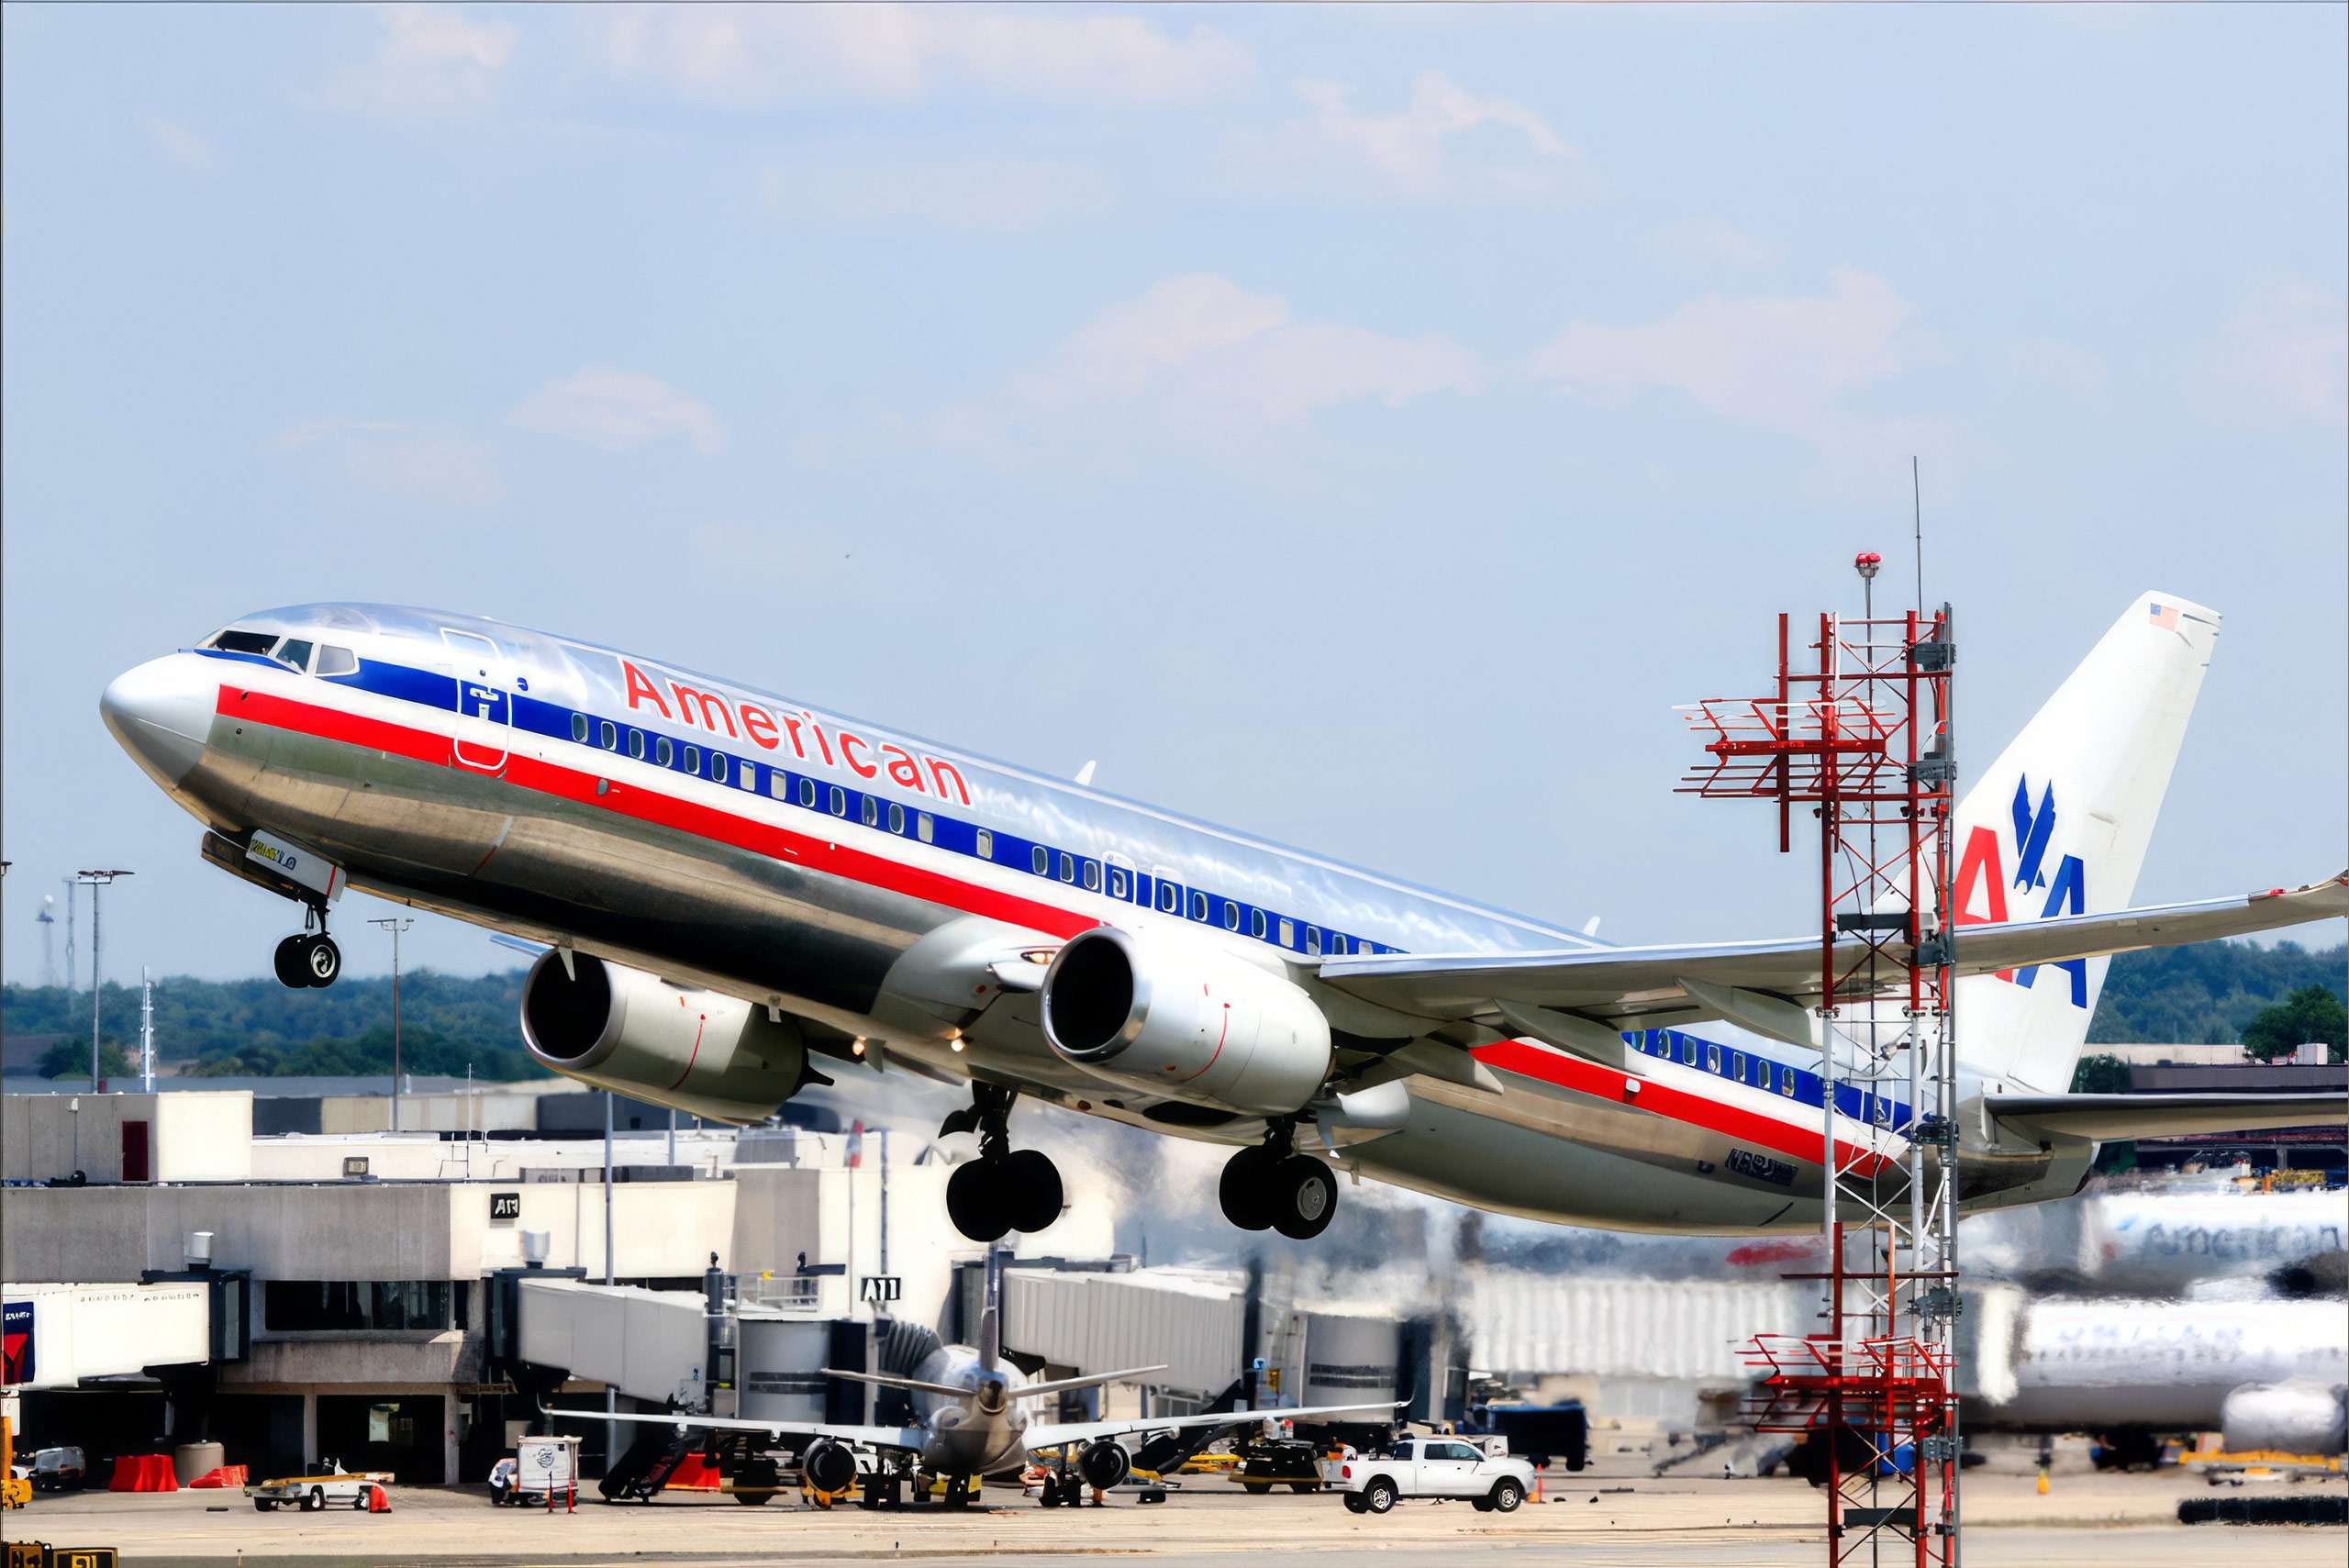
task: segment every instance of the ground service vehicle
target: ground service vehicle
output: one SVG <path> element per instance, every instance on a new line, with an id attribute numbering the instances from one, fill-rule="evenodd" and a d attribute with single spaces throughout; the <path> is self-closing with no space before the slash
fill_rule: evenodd
<path id="1" fill-rule="evenodd" d="M 83 1451 L 75 1445 L 42 1448 L 35 1453 L 29 1478 L 35 1489 L 40 1491 L 80 1490 L 86 1483 L 86 1462 Z"/>
<path id="2" fill-rule="evenodd" d="M 297 1476 L 273 1478 L 246 1488 L 258 1512 L 273 1511 L 281 1504 L 297 1506 L 306 1511 L 317 1511 L 334 1505 L 367 1511 L 373 1491 L 393 1483 L 392 1473 L 346 1473 L 337 1460 L 328 1459 L 317 1473 Z"/>
<path id="3" fill-rule="evenodd" d="M 1513 1512 L 1531 1493 L 1535 1472 L 1529 1462 L 1512 1457 L 1491 1457 L 1470 1442 L 1454 1437 L 1403 1439 L 1372 1454 L 1342 1457 L 1324 1469 L 1330 1488 L 1341 1493 L 1350 1512 L 1384 1514 L 1406 1497 L 1468 1499 L 1478 1511 Z"/>
<path id="4" fill-rule="evenodd" d="M 1538 1471 L 1553 1461 L 1562 1462 L 1569 1471 L 1580 1472 L 1586 1464 L 1588 1447 L 1588 1423 L 1586 1409 L 1578 1400 L 1567 1400 L 1555 1405 L 1489 1404 L 1472 1409 L 1475 1432 L 1506 1438 L 1508 1452 L 1525 1455 Z"/>

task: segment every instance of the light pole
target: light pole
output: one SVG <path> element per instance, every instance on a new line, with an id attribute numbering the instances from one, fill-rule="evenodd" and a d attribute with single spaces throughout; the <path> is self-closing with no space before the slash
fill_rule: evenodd
<path id="1" fill-rule="evenodd" d="M 414 925 L 412 918 L 385 917 L 373 919 L 369 922 L 390 931 L 393 941 L 393 997 L 395 1016 L 395 1046 L 391 1104 L 391 1131 L 400 1131 L 401 1024 L 399 940 L 401 933 Z"/>
<path id="2" fill-rule="evenodd" d="M 94 1094 L 100 1089 L 100 1010 L 102 984 L 99 890 L 117 878 L 133 874 L 130 871 L 120 869 L 97 870 L 84 869 L 77 874 L 76 883 L 91 886 L 92 892 L 93 1019 L 91 1058 L 91 1081 Z"/>

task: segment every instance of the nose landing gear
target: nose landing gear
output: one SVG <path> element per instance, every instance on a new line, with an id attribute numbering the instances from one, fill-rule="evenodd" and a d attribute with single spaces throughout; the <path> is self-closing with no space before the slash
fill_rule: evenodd
<path id="1" fill-rule="evenodd" d="M 1017 1091 L 974 1083 L 972 1106 L 950 1114 L 941 1124 L 941 1137 L 962 1131 L 977 1131 L 981 1140 L 981 1158 L 958 1166 L 950 1179 L 946 1196 L 950 1218 L 959 1232 L 974 1241 L 993 1242 L 1009 1231 L 1039 1232 L 1057 1220 L 1063 1206 L 1063 1187 L 1057 1168 L 1046 1154 L 1035 1150 L 1011 1150 L 1007 1119 Z"/>
<path id="2" fill-rule="evenodd" d="M 1335 1216 L 1338 1195 L 1335 1173 L 1325 1161 L 1292 1151 L 1295 1121 L 1275 1121 L 1263 1145 L 1240 1150 L 1228 1161 L 1219 1181 L 1219 1196 L 1225 1218 L 1239 1229 L 1256 1230 L 1271 1229 L 1292 1240 L 1308 1240 L 1324 1232 Z"/>
<path id="3" fill-rule="evenodd" d="M 326 931 L 324 910 L 313 907 L 306 916 L 306 930 L 283 939 L 274 951 L 273 962 L 276 978 L 288 988 L 322 987 L 329 985 L 340 976 L 341 962 L 339 946 Z M 308 929 L 314 921 L 317 929 L 314 931 Z"/>

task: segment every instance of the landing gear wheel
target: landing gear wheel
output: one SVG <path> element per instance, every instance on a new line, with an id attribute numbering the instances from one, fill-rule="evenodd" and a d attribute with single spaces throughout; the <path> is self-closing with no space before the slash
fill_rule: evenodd
<path id="1" fill-rule="evenodd" d="M 1005 1156 L 999 1162 L 999 1193 L 1009 1212 L 1011 1229 L 1026 1233 L 1042 1231 L 1059 1219 L 1063 1205 L 1063 1188 L 1060 1174 L 1050 1158 L 1037 1150 L 1020 1150 Z"/>
<path id="2" fill-rule="evenodd" d="M 1264 1148 L 1245 1148 L 1235 1153 L 1227 1162 L 1219 1179 L 1219 1196 L 1223 1214 L 1230 1224 L 1244 1230 L 1263 1230 L 1272 1226 L 1272 1204 L 1267 1187 L 1279 1159 Z"/>
<path id="3" fill-rule="evenodd" d="M 958 1165 L 950 1178 L 946 1197 L 950 1218 L 958 1231 L 973 1241 L 990 1243 L 998 1240 L 1013 1227 L 1006 1198 L 1002 1160 L 985 1157 Z"/>
<path id="4" fill-rule="evenodd" d="M 330 936 L 321 933 L 306 939 L 300 954 L 307 985 L 321 988 L 330 985 L 339 977 L 341 962 L 339 946 Z"/>
<path id="5" fill-rule="evenodd" d="M 1305 1155 L 1290 1155 L 1275 1167 L 1268 1195 L 1271 1224 L 1279 1233 L 1292 1240 L 1308 1240 L 1323 1232 L 1335 1216 L 1338 1194 L 1335 1173 L 1326 1162 Z"/>
<path id="6" fill-rule="evenodd" d="M 275 976 L 282 984 L 289 988 L 304 988 L 311 984 L 304 958 L 304 948 L 308 939 L 307 934 L 297 934 L 284 938 L 275 948 L 273 957 L 273 965 Z"/>

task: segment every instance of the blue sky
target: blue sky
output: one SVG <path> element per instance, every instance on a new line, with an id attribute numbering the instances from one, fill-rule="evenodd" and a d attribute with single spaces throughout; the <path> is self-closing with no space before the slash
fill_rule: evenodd
<path id="1" fill-rule="evenodd" d="M 135 867 L 107 903 L 108 973 L 262 972 L 284 910 L 197 862 L 195 828 L 114 749 L 95 711 L 106 678 L 259 606 L 342 596 L 440 605 L 630 646 L 1047 769 L 1098 759 L 1104 786 L 1631 940 L 1803 929 L 1806 881 L 1756 812 L 1689 804 L 1668 790 L 1687 752 L 1670 705 L 1760 684 L 1775 611 L 1851 607 L 1850 553 L 1876 547 L 1907 581 L 1909 455 L 1922 458 L 1929 590 L 1964 616 L 1965 754 L 1984 762 L 2137 592 L 2155 586 L 2223 608 L 2228 625 L 2138 895 L 2165 900 L 2325 874 L 2344 862 L 2344 195 L 2343 8 L 625 10 L 11 7 L 6 13 L 0 504 L 5 505 L 6 972 L 39 978 L 35 900 L 78 864 Z M 508 957 L 470 929 L 424 920 L 409 960 L 479 971 Z M 388 962 L 354 925 L 352 969 Z"/>

